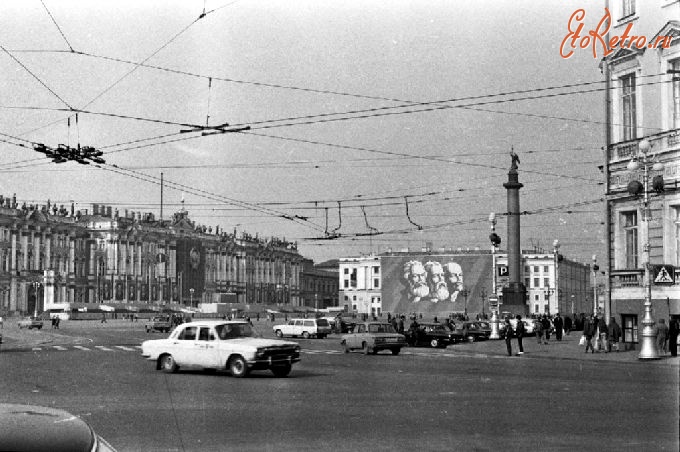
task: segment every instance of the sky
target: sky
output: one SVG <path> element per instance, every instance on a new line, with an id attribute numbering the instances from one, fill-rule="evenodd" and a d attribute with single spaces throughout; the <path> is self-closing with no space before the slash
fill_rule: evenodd
<path id="1" fill-rule="evenodd" d="M 30 203 L 74 204 L 82 211 L 94 203 L 160 216 L 162 172 L 164 220 L 183 205 L 197 224 L 298 242 L 299 253 L 316 261 L 396 250 L 491 248 L 489 213 L 495 212 L 503 250 L 507 242 L 505 183 L 513 149 L 520 159 L 521 248 L 551 251 L 557 239 L 566 258 L 586 263 L 604 251 L 602 149 L 604 142 L 604 84 L 598 61 L 588 49 L 577 49 L 568 60 L 559 51 L 570 17 L 579 7 L 585 10 L 585 30 L 592 29 L 604 13 L 604 2 L 592 0 L 453 1 L 199 0 L 165 1 L 3 0 L 0 5 L 0 193 Z M 54 164 L 32 149 L 34 143 L 92 146 L 104 152 L 105 165 Z M 227 124 L 233 132 L 202 135 L 200 127 Z"/>

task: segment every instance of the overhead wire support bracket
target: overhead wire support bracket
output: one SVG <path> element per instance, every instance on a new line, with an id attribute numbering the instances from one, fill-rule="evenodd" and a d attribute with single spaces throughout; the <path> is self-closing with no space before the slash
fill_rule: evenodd
<path id="1" fill-rule="evenodd" d="M 189 129 L 181 129 L 179 133 L 188 133 L 201 132 L 201 135 L 204 136 L 216 134 L 230 133 L 239 132 L 247 130 L 250 130 L 250 126 L 230 127 L 229 123 L 222 123 L 224 124 L 213 126 L 194 126 Z"/>

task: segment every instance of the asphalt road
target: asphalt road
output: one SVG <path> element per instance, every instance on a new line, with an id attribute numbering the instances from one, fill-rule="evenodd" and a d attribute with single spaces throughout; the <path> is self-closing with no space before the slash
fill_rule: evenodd
<path id="1" fill-rule="evenodd" d="M 498 355 L 462 354 L 452 350 L 404 349 L 399 357 L 384 353 L 374 356 L 341 353 L 337 337 L 320 340 L 298 340 L 303 349 L 302 359 L 288 378 L 275 378 L 268 372 L 255 372 L 247 379 L 235 379 L 224 373 L 185 372 L 169 375 L 155 370 L 153 363 L 144 360 L 135 346 L 150 335 L 130 327 L 113 325 L 99 328 L 70 328 L 66 334 L 80 338 L 71 344 L 5 349 L 0 354 L 0 401 L 37 404 L 62 408 L 82 417 L 120 451 L 201 451 L 232 450 L 277 451 L 332 450 L 357 451 L 434 450 L 630 450 L 643 451 L 678 450 L 678 369 L 674 366 L 648 366 L 617 362 L 509 358 Z"/>

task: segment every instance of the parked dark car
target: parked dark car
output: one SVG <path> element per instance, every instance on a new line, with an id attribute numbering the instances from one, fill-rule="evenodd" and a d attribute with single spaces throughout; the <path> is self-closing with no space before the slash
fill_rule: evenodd
<path id="1" fill-rule="evenodd" d="M 490 337 L 492 331 L 492 327 L 490 322 L 483 320 L 473 322 L 478 327 L 475 331 L 476 336 L 476 340 L 488 340 Z"/>
<path id="2" fill-rule="evenodd" d="M 460 330 L 464 338 L 469 341 L 476 341 L 485 340 L 489 339 L 491 332 L 491 326 L 489 322 L 483 321 L 466 321 L 462 322 L 456 322 L 456 329 Z"/>
<path id="3" fill-rule="evenodd" d="M 454 332 L 441 323 L 419 323 L 414 335 L 414 330 L 405 331 L 406 340 L 409 345 L 412 346 L 426 345 L 434 348 L 441 347 L 446 347 L 447 345 L 455 343 L 458 339 L 459 335 Z"/>

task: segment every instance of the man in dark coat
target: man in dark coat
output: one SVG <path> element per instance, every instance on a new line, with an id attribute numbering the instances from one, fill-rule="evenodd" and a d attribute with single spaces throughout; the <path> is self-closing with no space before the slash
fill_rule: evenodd
<path id="1" fill-rule="evenodd" d="M 572 322 L 572 318 L 569 316 L 565 316 L 564 321 L 564 328 L 566 332 L 567 335 L 569 335 L 571 331 L 573 326 Z"/>
<path id="2" fill-rule="evenodd" d="M 512 339 L 514 335 L 514 332 L 511 324 L 509 318 L 505 318 L 505 330 L 504 332 L 506 345 L 508 356 L 512 356 Z"/>
<path id="3" fill-rule="evenodd" d="M 564 323 L 562 318 L 558 312 L 553 319 L 553 323 L 555 330 L 556 339 L 557 341 L 561 341 L 562 339 Z"/>
<path id="4" fill-rule="evenodd" d="M 523 321 L 521 315 L 516 315 L 516 321 L 517 319 L 516 326 L 515 335 L 517 338 L 518 346 L 519 352 L 518 350 L 518 355 L 522 355 L 524 353 L 523 348 L 523 343 L 522 341 L 525 334 L 525 326 Z"/>

